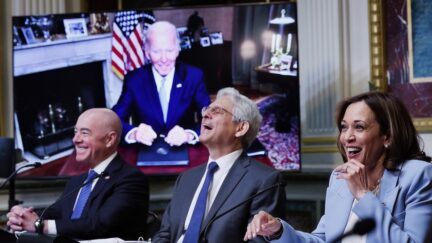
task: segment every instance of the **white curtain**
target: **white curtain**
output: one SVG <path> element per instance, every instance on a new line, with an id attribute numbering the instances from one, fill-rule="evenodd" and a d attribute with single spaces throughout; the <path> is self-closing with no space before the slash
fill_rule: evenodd
<path id="1" fill-rule="evenodd" d="M 7 0 L 12 2 L 12 15 L 39 15 L 57 13 L 64 13 L 66 10 L 66 0 Z"/>

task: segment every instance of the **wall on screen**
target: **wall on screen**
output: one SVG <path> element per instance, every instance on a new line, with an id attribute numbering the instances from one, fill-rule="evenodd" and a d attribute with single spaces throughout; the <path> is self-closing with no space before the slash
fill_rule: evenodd
<path id="1" fill-rule="evenodd" d="M 154 14 L 157 20 L 166 20 L 176 24 L 178 28 L 182 26 L 187 26 L 187 21 L 189 17 L 196 11 L 198 11 L 198 15 L 204 19 L 205 26 L 211 31 L 220 31 L 224 34 L 223 38 L 228 41 L 232 40 L 232 34 L 234 7 L 221 7 L 217 8 L 207 8 L 183 9 L 155 10 Z M 223 18 L 220 17 L 223 16 Z"/>

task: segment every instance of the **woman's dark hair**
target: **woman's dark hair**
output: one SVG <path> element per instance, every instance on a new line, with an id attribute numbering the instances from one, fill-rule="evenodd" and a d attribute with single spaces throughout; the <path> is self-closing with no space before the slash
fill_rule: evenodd
<path id="1" fill-rule="evenodd" d="M 376 91 L 371 91 L 346 99 L 339 104 L 336 115 L 336 121 L 339 132 L 337 144 L 344 161 L 348 161 L 347 160 L 342 144 L 340 142 L 341 122 L 349 105 L 359 102 L 364 101 L 373 112 L 377 121 L 380 126 L 380 133 L 389 136 L 389 146 L 386 150 L 384 165 L 385 168 L 390 169 L 396 169 L 398 165 L 409 159 L 417 159 L 431 162 L 431 157 L 427 156 L 420 147 L 420 142 L 423 147 L 423 141 L 419 136 L 415 128 L 409 113 L 403 102 L 393 95 L 387 93 Z"/>

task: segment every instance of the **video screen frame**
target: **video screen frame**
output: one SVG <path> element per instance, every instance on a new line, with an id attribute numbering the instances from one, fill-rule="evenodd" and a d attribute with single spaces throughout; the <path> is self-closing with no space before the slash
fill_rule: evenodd
<path id="1" fill-rule="evenodd" d="M 203 68 L 207 75 L 207 88 L 212 98 L 218 89 L 229 86 L 239 88 L 241 92 L 256 101 L 265 118 L 258 139 L 263 143 L 275 140 L 272 145 L 264 144 L 264 154 L 258 154 L 258 159 L 282 171 L 301 171 L 300 150 L 300 122 L 297 28 L 296 3 L 283 4 L 264 4 L 200 7 L 190 7 L 170 9 L 154 9 L 145 11 L 153 14 L 157 20 L 168 20 L 180 28 L 188 25 L 186 20 L 196 12 L 203 18 L 205 26 L 199 31 L 198 36 L 192 35 L 185 36 L 188 40 L 181 52 L 179 59 L 193 65 L 200 66 L 203 58 L 214 57 L 214 62 L 208 61 L 210 66 Z M 15 36 L 13 55 L 14 65 L 14 117 L 16 146 L 21 155 L 16 167 L 38 161 L 44 163 L 41 168 L 24 171 L 20 176 L 43 176 L 52 177 L 74 175 L 87 167 L 80 165 L 70 167 L 64 165 L 74 163 L 73 154 L 73 144 L 66 139 L 48 143 L 41 149 L 52 150 L 45 155 L 34 156 L 37 152 L 30 152 L 25 138 L 32 129 L 25 130 L 23 120 L 30 121 L 29 117 L 22 118 L 20 114 L 36 109 L 31 106 L 22 111 L 19 104 L 25 103 L 23 96 L 28 94 L 19 91 L 20 87 L 25 87 L 28 82 L 48 80 L 49 73 L 68 68 L 77 68 L 87 64 L 83 52 L 78 51 L 77 58 L 69 59 L 66 65 L 56 62 L 49 64 L 45 71 L 35 62 L 31 63 L 29 53 L 34 53 L 34 59 L 44 60 L 46 56 L 41 49 L 57 46 L 60 50 L 73 43 L 81 48 L 89 42 L 103 44 L 105 51 L 90 51 L 94 63 L 103 79 L 102 85 L 83 82 L 82 86 L 89 87 L 87 91 L 77 90 L 81 95 L 68 98 L 68 106 L 45 100 L 41 112 L 33 114 L 39 119 L 39 125 L 26 125 L 30 127 L 45 127 L 45 135 L 51 128 L 50 122 L 63 113 L 72 115 L 64 123 L 66 137 L 71 135 L 71 128 L 81 109 L 93 107 L 113 107 L 121 92 L 123 82 L 115 79 L 115 75 L 110 70 L 110 60 L 106 49 L 110 48 L 111 34 L 115 12 L 85 13 L 41 16 L 29 16 L 13 17 L 13 30 L 32 30 L 34 38 L 27 44 L 22 35 Z M 159 166 L 141 168 L 146 173 L 152 175 L 166 175 L 177 174 L 196 165 L 196 162 L 181 166 Z M 78 23 L 81 27 L 84 20 L 87 29 L 72 37 L 66 35 L 64 23 L 64 19 L 73 19 L 72 23 Z M 265 23 L 258 24 L 262 30 L 261 34 L 253 33 L 241 28 L 238 18 L 250 23 L 250 16 L 254 16 L 256 22 L 261 18 Z M 288 28 L 269 25 L 269 18 L 280 18 L 284 16 L 294 18 L 294 26 Z M 189 153 L 189 157 L 205 158 L 200 163 L 206 162 L 206 149 L 202 146 Z M 120 154 L 133 165 L 137 155 L 124 152 L 128 148 L 120 148 Z M 57 93 L 61 90 L 52 89 L 54 81 L 45 81 L 46 93 Z M 53 171 L 35 171 L 48 166 L 51 162 Z M 216 83 L 211 74 L 216 74 L 220 82 Z M 87 100 L 95 93 L 98 98 Z M 267 18 L 262 17 L 264 11 L 268 11 Z M 257 53 L 260 57 L 260 62 L 253 56 Z M 65 78 L 56 76 L 56 80 L 68 80 Z M 276 127 L 279 135 L 290 135 L 277 137 L 275 133 Z M 67 96 L 60 94 L 54 100 Z M 292 34 L 288 41 L 287 31 Z M 197 53 L 202 53 L 201 57 L 196 58 Z M 64 38 L 54 39 L 63 34 Z M 45 35 L 49 28 L 49 36 Z M 94 91 L 91 95 L 88 90 Z M 284 126 L 289 122 L 289 127 Z"/>

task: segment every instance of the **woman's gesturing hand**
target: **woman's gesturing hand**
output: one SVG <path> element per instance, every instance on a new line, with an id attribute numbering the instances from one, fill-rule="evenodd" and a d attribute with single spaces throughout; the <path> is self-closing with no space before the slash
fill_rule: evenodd
<path id="1" fill-rule="evenodd" d="M 262 211 L 259 212 L 259 213 L 255 215 L 252 221 L 248 224 L 247 228 L 247 232 L 246 232 L 244 237 L 244 241 L 250 240 L 254 238 L 258 235 L 265 236 L 270 236 L 274 234 L 279 231 L 282 226 L 280 221 L 276 218 L 266 212 Z"/>

